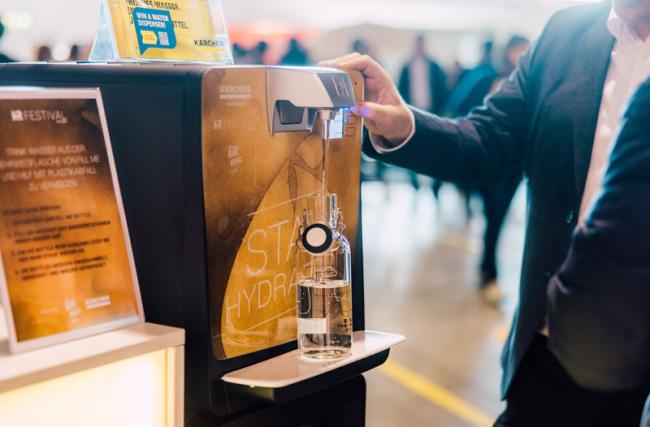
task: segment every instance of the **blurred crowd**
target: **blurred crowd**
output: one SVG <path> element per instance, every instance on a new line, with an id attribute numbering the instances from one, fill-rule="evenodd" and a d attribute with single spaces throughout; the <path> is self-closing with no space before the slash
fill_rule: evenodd
<path id="1" fill-rule="evenodd" d="M 83 61 L 88 60 L 91 46 L 78 44 L 73 44 L 67 48 L 66 46 L 66 51 L 61 54 L 54 56 L 53 47 L 48 45 L 40 45 L 35 47 L 32 60 L 37 61 L 43 61 L 48 62 L 57 60 L 60 61 Z M 0 51 L 0 63 L 16 62 L 16 59 Z M 0 20 L 0 42 L 5 34 L 5 27 Z"/>
<path id="2" fill-rule="evenodd" d="M 236 64 L 241 65 L 276 65 L 299 66 L 304 66 L 312 64 L 307 50 L 296 37 L 288 40 L 285 52 L 281 56 L 278 62 L 270 60 L 268 54 L 269 46 L 267 42 L 262 40 L 258 42 L 248 49 L 237 42 L 233 44 L 233 57 Z"/>

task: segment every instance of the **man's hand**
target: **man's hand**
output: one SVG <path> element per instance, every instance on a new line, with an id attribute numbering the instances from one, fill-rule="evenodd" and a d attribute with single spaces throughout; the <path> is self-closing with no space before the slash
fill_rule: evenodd
<path id="1" fill-rule="evenodd" d="M 365 82 L 365 102 L 359 102 L 352 111 L 365 119 L 365 125 L 371 133 L 382 138 L 389 144 L 395 146 L 405 141 L 412 132 L 412 114 L 398 92 L 389 74 L 375 61 L 370 56 L 353 53 L 342 57 L 322 62 L 318 65 L 329 67 L 333 67 L 342 69 L 359 71 L 363 74 Z"/>

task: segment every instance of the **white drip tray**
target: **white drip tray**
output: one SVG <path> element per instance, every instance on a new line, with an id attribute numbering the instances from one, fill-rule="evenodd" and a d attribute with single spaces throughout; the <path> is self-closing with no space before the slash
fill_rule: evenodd
<path id="1" fill-rule="evenodd" d="M 317 376 L 322 375 L 384 351 L 404 341 L 404 336 L 389 333 L 365 330 L 367 331 L 354 331 L 353 336 L 353 342 L 350 354 L 344 358 L 332 361 L 311 361 L 301 358 L 298 349 L 241 369 L 227 373 L 222 378 L 224 382 L 252 387 L 281 388 L 296 384 Z"/>

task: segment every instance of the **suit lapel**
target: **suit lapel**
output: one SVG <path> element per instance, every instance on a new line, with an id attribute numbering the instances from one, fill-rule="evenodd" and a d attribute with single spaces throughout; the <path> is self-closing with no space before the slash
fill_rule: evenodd
<path id="1" fill-rule="evenodd" d="M 576 117 L 574 140 L 575 177 L 577 193 L 581 201 L 588 172 L 593 144 L 598 118 L 604 85 L 609 67 L 611 53 L 615 40 L 607 28 L 607 14 L 603 14 L 589 29 L 584 36 L 583 42 L 576 57 L 578 64 L 577 70 L 581 72 L 576 79 L 576 97 L 575 101 Z"/>

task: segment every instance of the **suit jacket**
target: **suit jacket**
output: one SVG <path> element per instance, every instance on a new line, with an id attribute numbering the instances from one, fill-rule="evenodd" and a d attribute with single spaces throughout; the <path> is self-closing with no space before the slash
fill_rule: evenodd
<path id="1" fill-rule="evenodd" d="M 440 66 L 435 62 L 431 60 L 428 60 L 429 68 L 429 87 L 431 94 L 432 107 L 430 111 L 438 114 L 442 112 L 447 102 L 447 96 L 446 75 Z M 410 63 L 408 63 L 401 69 L 398 87 L 399 92 L 407 103 L 411 102 L 410 96 L 411 94 L 411 84 L 409 68 Z"/>
<path id="2" fill-rule="evenodd" d="M 650 79 L 638 89 L 625 115 L 620 132 L 611 155 L 602 190 L 599 194 L 583 225 L 576 230 L 566 260 L 557 274 L 551 280 L 548 292 L 549 347 L 576 382 L 589 389 L 608 391 L 635 389 L 650 389 Z"/>
<path id="3" fill-rule="evenodd" d="M 520 60 L 517 68 L 495 93 L 486 98 L 484 105 L 462 119 L 448 120 L 414 109 L 416 129 L 413 139 L 400 150 L 380 155 L 376 153 L 367 138 L 364 147 L 366 154 L 444 180 L 464 183 L 493 184 L 523 164 L 528 192 L 527 225 L 518 306 L 502 357 L 503 368 L 502 397 L 506 397 L 511 382 L 534 336 L 543 326 L 546 314 L 546 294 L 549 280 L 565 259 L 576 222 L 588 170 L 600 103 L 614 41 L 606 26 L 610 2 L 568 8 L 553 16 L 540 37 Z"/>

